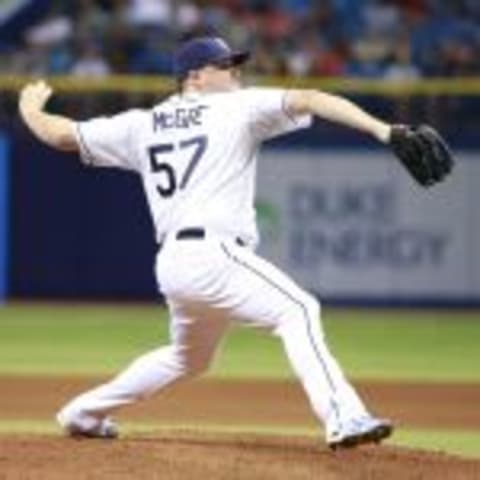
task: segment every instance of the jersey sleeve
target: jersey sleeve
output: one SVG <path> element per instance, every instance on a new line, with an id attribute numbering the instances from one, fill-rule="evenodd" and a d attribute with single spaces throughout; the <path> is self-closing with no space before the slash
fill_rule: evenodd
<path id="1" fill-rule="evenodd" d="M 285 107 L 285 97 L 288 90 L 273 88 L 251 88 L 244 90 L 247 96 L 248 108 L 248 121 L 253 134 L 260 140 L 265 140 L 300 129 L 311 127 L 312 119 L 312 115 L 293 115 L 288 112 Z"/>
<path id="2" fill-rule="evenodd" d="M 134 144 L 134 128 L 138 125 L 141 118 L 141 112 L 137 110 L 131 110 L 111 117 L 100 117 L 85 121 L 76 123 L 76 133 L 81 159 L 87 165 L 102 167 L 114 167 L 129 170 L 140 171 L 139 160 L 136 158 Z"/>

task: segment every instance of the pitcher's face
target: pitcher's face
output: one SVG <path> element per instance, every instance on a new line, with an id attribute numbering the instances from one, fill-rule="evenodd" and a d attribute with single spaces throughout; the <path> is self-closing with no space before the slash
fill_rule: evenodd
<path id="1" fill-rule="evenodd" d="M 228 61 L 207 65 L 201 69 L 191 72 L 186 80 L 185 86 L 187 89 L 192 88 L 196 90 L 207 92 L 224 91 L 234 90 L 240 86 L 240 69 L 233 65 Z"/>

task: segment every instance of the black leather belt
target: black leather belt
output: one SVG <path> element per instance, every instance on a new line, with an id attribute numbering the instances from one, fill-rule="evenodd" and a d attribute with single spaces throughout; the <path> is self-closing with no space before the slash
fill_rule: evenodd
<path id="1" fill-rule="evenodd" d="M 205 229 L 201 227 L 188 227 L 190 228 L 185 228 L 178 231 L 177 231 L 176 235 L 176 239 L 178 240 L 187 239 L 204 239 L 205 237 Z"/>
<path id="2" fill-rule="evenodd" d="M 180 230 L 176 232 L 175 238 L 178 240 L 192 239 L 196 239 L 200 240 L 206 238 L 206 230 L 202 227 L 189 227 Z M 240 246 L 245 246 L 246 244 L 241 238 L 237 237 L 234 241 Z"/>

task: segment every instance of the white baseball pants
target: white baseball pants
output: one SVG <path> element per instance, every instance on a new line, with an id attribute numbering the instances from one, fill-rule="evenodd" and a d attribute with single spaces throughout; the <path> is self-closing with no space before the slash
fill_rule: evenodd
<path id="1" fill-rule="evenodd" d="M 168 238 L 157 258 L 156 273 L 162 292 L 166 295 L 170 312 L 171 344 L 142 355 L 111 381 L 77 397 L 62 409 L 57 418 L 64 427 L 72 422 L 86 429 L 93 428 L 99 420 L 116 409 L 149 396 L 181 380 L 203 372 L 207 369 L 230 320 L 266 328 L 282 340 L 286 353 L 308 397 L 314 412 L 323 423 L 327 434 L 340 428 L 344 422 L 367 414 L 366 409 L 327 348 L 319 321 L 320 311 L 318 302 L 273 265 L 257 256 L 248 248 L 237 245 L 235 241 L 210 234 L 203 239 L 176 239 L 173 235 Z"/>

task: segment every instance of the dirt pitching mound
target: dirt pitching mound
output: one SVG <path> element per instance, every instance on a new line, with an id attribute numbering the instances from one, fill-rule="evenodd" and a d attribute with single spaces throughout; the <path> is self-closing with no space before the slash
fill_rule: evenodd
<path id="1" fill-rule="evenodd" d="M 480 462 L 465 460 L 451 456 L 383 446 L 366 446 L 355 450 L 331 452 L 313 438 L 215 434 L 189 431 L 177 431 L 148 436 L 134 436 L 115 441 L 93 440 L 76 440 L 58 437 L 0 437 L 0 480 L 87 480 L 138 480 L 147 479 L 198 480 L 214 479 L 283 480 L 310 479 L 335 480 L 392 480 L 453 479 L 472 480 L 480 478 Z"/>

